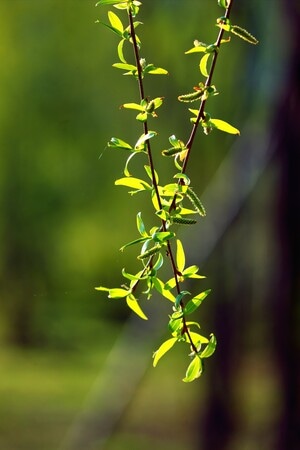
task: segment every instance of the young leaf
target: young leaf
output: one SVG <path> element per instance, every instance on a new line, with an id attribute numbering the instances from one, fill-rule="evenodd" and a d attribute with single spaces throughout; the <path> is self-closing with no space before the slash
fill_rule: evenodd
<path id="1" fill-rule="evenodd" d="M 136 220 L 137 224 L 137 228 L 142 237 L 148 237 L 148 235 L 145 228 L 144 223 L 141 216 L 141 212 L 140 211 L 137 215 Z"/>
<path id="2" fill-rule="evenodd" d="M 153 131 L 149 131 L 148 133 L 144 134 L 142 134 L 138 140 L 135 145 L 135 148 L 138 148 L 148 140 L 152 138 L 157 135 L 157 132 Z"/>
<path id="3" fill-rule="evenodd" d="M 113 67 L 118 68 L 123 70 L 132 71 L 137 71 L 137 70 L 136 66 L 132 65 L 133 64 L 123 63 L 115 63 L 114 62 Z"/>
<path id="4" fill-rule="evenodd" d="M 162 295 L 169 300 L 174 303 L 175 301 L 175 297 L 169 290 L 165 288 L 165 284 L 159 279 L 156 277 L 154 278 L 153 279 L 153 284 L 156 290 Z"/>
<path id="5" fill-rule="evenodd" d="M 209 53 L 207 53 L 201 58 L 199 66 L 200 71 L 203 76 L 208 77 L 209 75 L 207 67 L 208 61 L 211 54 Z"/>
<path id="6" fill-rule="evenodd" d="M 240 131 L 239 130 L 228 123 L 222 120 L 218 119 L 211 119 L 210 118 L 209 123 L 219 130 L 230 134 L 235 134 L 240 135 Z"/>
<path id="7" fill-rule="evenodd" d="M 143 237 L 142 237 L 134 240 L 124 245 L 120 248 L 120 251 L 124 251 L 124 249 L 130 246 L 135 245 L 135 244 L 144 242 L 148 239 L 150 238 L 147 236 Z"/>
<path id="8" fill-rule="evenodd" d="M 188 291 L 182 291 L 176 296 L 175 303 L 175 307 L 178 308 L 180 307 L 182 300 L 183 297 L 187 295 L 188 295 L 192 294 Z"/>
<path id="9" fill-rule="evenodd" d="M 122 23 L 118 16 L 113 12 L 111 11 L 108 12 L 108 17 L 112 27 L 118 31 L 122 34 L 124 30 L 123 24 Z"/>
<path id="10" fill-rule="evenodd" d="M 181 242 L 178 238 L 177 240 L 177 244 L 176 261 L 178 271 L 182 273 L 184 269 L 185 265 L 185 255 L 182 243 Z"/>
<path id="11" fill-rule="evenodd" d="M 183 381 L 186 382 L 191 382 L 200 376 L 202 372 L 202 362 L 198 355 L 197 354 L 189 365 L 187 369 L 185 378 L 183 378 Z"/>
<path id="12" fill-rule="evenodd" d="M 125 177 L 127 178 L 122 178 L 118 179 L 115 181 L 115 185 L 120 185 L 125 186 L 139 190 L 144 190 L 151 189 L 151 187 L 149 184 L 142 180 L 137 178 L 131 177 Z"/>
<path id="13" fill-rule="evenodd" d="M 99 0 L 96 4 L 95 6 L 98 7 L 96 6 L 104 5 L 108 5 L 122 3 L 128 3 L 123 1 L 125 0 Z"/>
<path id="14" fill-rule="evenodd" d="M 130 309 L 134 312 L 141 318 L 145 320 L 148 320 L 147 316 L 145 315 L 140 306 L 138 302 L 135 297 L 132 294 L 128 296 L 127 295 L 126 302 Z"/>
<path id="15" fill-rule="evenodd" d="M 143 106 L 139 105 L 141 104 L 133 103 L 126 103 L 121 106 L 122 108 L 131 109 L 135 110 L 142 111 L 144 110 Z"/>
<path id="16" fill-rule="evenodd" d="M 155 353 L 154 351 L 153 358 L 153 365 L 155 368 L 157 364 L 161 358 L 163 356 L 173 347 L 177 340 L 177 338 L 171 338 L 162 343 L 161 345 Z"/>
<path id="17" fill-rule="evenodd" d="M 184 308 L 184 313 L 188 315 L 189 314 L 193 313 L 201 304 L 211 291 L 212 290 L 207 290 L 203 292 L 202 292 L 195 297 L 190 300 L 189 301 Z"/>
<path id="18" fill-rule="evenodd" d="M 215 351 L 217 343 L 215 336 L 212 333 L 210 336 L 210 340 L 209 342 L 203 351 L 201 352 L 200 357 L 203 358 L 207 358 L 211 356 Z"/>
<path id="19" fill-rule="evenodd" d="M 117 52 L 120 60 L 121 62 L 126 64 L 127 62 L 124 56 L 123 50 L 125 39 L 122 39 L 119 43 L 117 48 Z"/>
<path id="20" fill-rule="evenodd" d="M 171 239 L 175 237 L 175 233 L 167 231 L 165 232 L 155 232 L 152 236 L 153 241 L 155 242 L 162 243 L 166 242 Z"/>
<path id="21" fill-rule="evenodd" d="M 196 347 L 197 347 L 201 344 L 207 344 L 209 341 L 206 337 L 194 332 L 191 332 L 190 330 L 189 334 L 195 346 Z M 187 342 L 189 342 L 188 338 L 187 337 Z"/>
<path id="22" fill-rule="evenodd" d="M 132 150 L 132 147 L 126 142 L 118 138 L 112 137 L 110 141 L 108 143 L 108 147 L 112 148 L 116 148 L 128 150 Z"/>

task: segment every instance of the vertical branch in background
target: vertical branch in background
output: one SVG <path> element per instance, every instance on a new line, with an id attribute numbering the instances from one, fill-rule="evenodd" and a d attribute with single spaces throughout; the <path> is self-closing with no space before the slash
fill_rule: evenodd
<path id="1" fill-rule="evenodd" d="M 172 337 L 165 340 L 154 354 L 153 364 L 155 367 L 161 357 L 177 343 L 188 343 L 190 361 L 183 381 L 190 382 L 199 377 L 203 369 L 203 361 L 214 353 L 216 346 L 216 337 L 212 334 L 208 338 L 199 333 L 200 326 L 198 322 L 188 320 L 189 316 L 197 310 L 211 290 L 202 291 L 196 295 L 184 290 L 185 280 L 204 278 L 198 274 L 199 268 L 195 265 L 186 267 L 186 258 L 183 244 L 175 235 L 173 224 L 192 225 L 197 222 L 191 215 L 197 214 L 201 217 L 205 216 L 205 210 L 199 198 L 190 186 L 191 181 L 187 174 L 187 167 L 195 136 L 200 124 L 205 135 L 216 129 L 231 134 L 239 134 L 239 130 L 223 120 L 212 118 L 205 110 L 207 101 L 210 97 L 218 94 L 216 87 L 211 83 L 221 45 L 231 40 L 223 38 L 224 33 L 232 33 L 256 45 L 257 40 L 248 32 L 236 25 L 232 25 L 229 18 L 233 0 L 218 0 L 219 6 L 225 10 L 224 16 L 217 19 L 216 24 L 220 28 L 215 44 L 205 44 L 195 40 L 193 48 L 185 53 L 203 53 L 200 63 L 200 76 L 205 78 L 205 82 L 200 81 L 194 92 L 179 96 L 178 100 L 186 103 L 200 101 L 199 109 L 190 109 L 192 128 L 187 145 L 173 134 L 168 138 L 172 148 L 162 150 L 162 157 L 172 157 L 175 168 L 174 180 L 166 185 L 159 185 L 158 163 L 153 159 L 152 144 L 157 132 L 150 129 L 149 123 L 157 116 L 156 110 L 162 106 L 164 97 L 149 98 L 145 93 L 144 78 L 153 75 L 166 75 L 167 71 L 148 62 L 141 55 L 141 41 L 135 30 L 142 23 L 135 20 L 143 3 L 137 0 L 100 0 L 96 5 L 113 5 L 115 9 L 127 12 L 128 25 L 124 26 L 122 20 L 115 12 L 108 11 L 109 24 L 105 25 L 120 38 L 117 50 L 119 61 L 112 66 L 122 70 L 137 81 L 140 98 L 140 103 L 123 103 L 122 108 L 138 111 L 136 119 L 142 126 L 142 133 L 133 145 L 115 136 L 108 143 L 109 148 L 126 150 L 129 154 L 124 169 L 124 177 L 116 180 L 115 184 L 130 188 L 129 194 L 148 194 L 154 210 L 155 218 L 160 218 L 160 225 L 147 229 L 143 221 L 141 211 L 136 214 L 136 223 L 139 237 L 123 246 L 122 251 L 130 246 L 141 244 L 141 249 L 137 257 L 143 267 L 134 275 L 123 269 L 122 273 L 127 282 L 120 287 L 112 288 L 101 286 L 96 290 L 108 292 L 108 297 L 114 299 L 124 299 L 129 307 L 142 319 L 148 319 L 141 307 L 141 298 L 145 296 L 149 299 L 155 291 L 172 303 L 172 312 L 169 317 L 168 327 Z M 144 165 L 146 179 L 133 177 L 129 169 L 130 163 L 136 157 L 144 157 L 148 163 Z M 171 278 L 165 282 L 159 278 L 159 272 L 166 258 L 170 262 Z M 122 48 L 127 44 L 131 45 L 134 62 L 127 61 Z M 171 241 L 175 242 L 176 250 L 172 248 Z M 186 201 L 193 207 L 187 208 Z"/>
<path id="2" fill-rule="evenodd" d="M 300 201 L 299 169 L 300 165 L 299 147 L 300 135 L 299 127 L 295 123 L 295 118 L 300 117 L 300 93 L 299 88 L 300 66 L 300 33 L 299 29 L 300 11 L 296 0 L 291 0 L 286 9 L 292 37 L 292 50 L 290 58 L 290 67 L 286 83 L 286 88 L 277 113 L 274 124 L 274 135 L 276 142 L 277 163 L 279 170 L 278 194 L 279 200 L 277 222 L 277 233 L 279 250 L 277 270 L 278 272 L 270 293 L 270 308 L 273 312 L 272 329 L 274 352 L 280 380 L 283 402 L 278 421 L 274 434 L 276 436 L 274 449 L 279 450 L 284 449 L 295 450 L 300 448 L 300 442 L 299 429 L 300 425 L 299 392 L 300 367 L 299 360 L 300 343 L 299 326 L 300 270 L 300 240 L 299 236 L 300 224 L 300 213 L 299 209 Z"/>

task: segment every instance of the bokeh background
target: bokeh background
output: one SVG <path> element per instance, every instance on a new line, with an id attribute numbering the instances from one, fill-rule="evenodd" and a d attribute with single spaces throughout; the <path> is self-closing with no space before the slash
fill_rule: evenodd
<path id="1" fill-rule="evenodd" d="M 114 180 L 121 176 L 126 155 L 106 149 L 106 143 L 113 135 L 134 143 L 138 135 L 133 113 L 118 109 L 122 103 L 139 99 L 135 83 L 110 66 L 117 61 L 116 48 L 117 38 L 95 20 L 106 21 L 106 9 L 95 8 L 93 0 L 0 0 L 0 203 L 1 207 L 0 230 L 0 450 L 148 450 L 292 450 L 300 448 L 299 437 L 299 149 L 300 9 L 298 0 L 251 1 L 241 0 L 233 5 L 232 22 L 245 27 L 261 41 L 256 48 L 233 36 L 231 43 L 222 48 L 214 81 L 221 94 L 209 101 L 208 111 L 240 128 L 241 138 L 218 133 L 198 136 L 190 164 L 190 176 L 207 209 L 207 217 L 188 232 L 181 228 L 178 233 L 186 244 L 190 264 L 198 264 L 207 277 L 202 287 L 214 289 L 197 315 L 204 333 L 216 332 L 219 344 L 215 356 L 208 361 L 202 378 L 188 386 L 181 382 L 187 363 L 184 349 L 173 349 L 154 370 L 151 366 L 151 354 L 167 334 L 166 321 L 170 305 L 155 297 L 147 306 L 150 320 L 146 323 L 132 317 L 121 301 L 111 301 L 93 288 L 98 285 L 117 286 L 121 281 L 120 268 L 136 268 L 134 252 L 119 253 L 120 245 L 135 238 L 135 213 L 140 210 L 150 225 L 151 212 L 142 196 L 130 198 L 124 188 L 113 188 Z M 216 37 L 215 18 L 223 14 L 216 1 L 200 0 L 145 0 L 140 16 L 145 25 L 139 29 L 144 55 L 153 64 L 167 68 L 170 75 L 146 79 L 146 95 L 167 97 L 157 120 L 150 125 L 160 133 L 155 142 L 157 158 L 171 133 L 186 141 L 190 131 L 189 112 L 175 99 L 199 82 L 197 55 L 184 55 L 195 39 L 213 43 Z M 174 171 L 168 160 L 161 165 L 162 177 L 167 183 Z"/>

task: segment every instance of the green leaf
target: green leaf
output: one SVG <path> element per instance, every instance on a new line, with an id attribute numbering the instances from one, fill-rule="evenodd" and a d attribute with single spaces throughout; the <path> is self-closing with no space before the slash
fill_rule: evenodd
<path id="1" fill-rule="evenodd" d="M 119 58 L 121 62 L 126 64 L 127 63 L 125 58 L 124 55 L 123 50 L 125 39 L 122 39 L 119 43 L 117 47 L 117 51 Z"/>
<path id="2" fill-rule="evenodd" d="M 121 178 L 115 181 L 115 185 L 121 185 L 125 186 L 139 190 L 146 190 L 151 189 L 151 186 L 149 184 L 142 180 L 137 178 L 131 177 L 127 177 L 125 178 Z"/>
<path id="3" fill-rule="evenodd" d="M 133 64 L 123 63 L 114 63 L 112 66 L 116 68 L 123 69 L 121 70 L 133 71 L 137 71 L 137 70 L 136 66 L 132 65 Z"/>
<path id="4" fill-rule="evenodd" d="M 180 305 L 181 307 L 181 302 L 183 297 L 187 295 L 188 295 L 192 294 L 188 291 L 182 291 L 176 296 L 175 303 L 175 307 L 178 308 L 179 308 Z"/>
<path id="5" fill-rule="evenodd" d="M 203 358 L 207 358 L 211 356 L 215 351 L 217 343 L 216 337 L 213 334 L 210 335 L 210 340 L 209 342 L 203 351 L 201 352 L 200 357 Z"/>
<path id="6" fill-rule="evenodd" d="M 181 242 L 178 238 L 177 240 L 177 244 L 176 261 L 178 271 L 182 273 L 184 269 L 185 265 L 185 255 L 182 243 Z"/>
<path id="7" fill-rule="evenodd" d="M 157 351 L 154 352 L 153 357 L 153 365 L 155 368 L 157 364 L 161 358 L 163 356 L 173 347 L 177 340 L 177 338 L 170 338 L 161 344 Z"/>
<path id="8" fill-rule="evenodd" d="M 113 12 L 111 11 L 108 12 L 108 17 L 112 27 L 119 31 L 122 34 L 124 30 L 123 24 L 122 23 L 118 16 Z"/>
<path id="9" fill-rule="evenodd" d="M 108 5 L 122 3 L 127 3 L 123 1 L 125 0 L 99 0 L 96 4 L 95 6 Z"/>
<path id="10" fill-rule="evenodd" d="M 189 50 L 184 53 L 187 54 L 202 52 L 206 52 L 207 46 L 206 44 L 200 43 L 198 42 L 200 41 L 195 40 L 194 43 L 195 46 Z"/>
<path id="11" fill-rule="evenodd" d="M 125 289 L 117 288 L 111 288 L 113 289 L 109 289 L 109 293 L 108 297 L 110 298 L 117 299 L 127 297 L 130 293 L 130 291 Z"/>
<path id="12" fill-rule="evenodd" d="M 202 362 L 198 355 L 197 354 L 189 365 L 187 369 L 185 378 L 183 378 L 183 381 L 186 382 L 191 382 L 195 380 L 197 378 L 199 378 L 202 372 Z"/>
<path id="13" fill-rule="evenodd" d="M 158 271 L 162 266 L 164 261 L 163 258 L 163 257 L 160 252 L 158 255 L 158 256 L 157 260 L 153 266 L 152 268 L 154 271 Z"/>
<path id="14" fill-rule="evenodd" d="M 141 318 L 145 320 L 148 320 L 147 316 L 145 315 L 140 306 L 138 302 L 135 297 L 132 294 L 128 296 L 127 295 L 126 302 L 130 309 L 134 312 Z"/>
<path id="15" fill-rule="evenodd" d="M 141 146 L 148 140 L 152 138 L 157 135 L 157 132 L 153 131 L 149 131 L 148 133 L 144 134 L 142 134 L 138 140 L 135 145 L 136 150 L 137 149 Z"/>
<path id="16" fill-rule="evenodd" d="M 147 277 L 147 275 L 143 276 L 143 271 L 139 271 L 136 275 L 131 274 L 126 272 L 124 268 L 123 267 L 122 272 L 123 277 L 129 279 L 130 281 L 134 281 L 146 279 Z"/>
<path id="17" fill-rule="evenodd" d="M 152 173 L 151 169 L 149 165 L 144 165 L 145 170 L 147 174 L 151 181 L 153 181 L 152 178 Z M 158 184 L 159 180 L 158 174 L 154 169 L 155 179 L 157 184 Z"/>
<path id="18" fill-rule="evenodd" d="M 221 131 L 231 134 L 240 135 L 240 131 L 239 130 L 228 123 L 222 120 L 218 119 L 210 119 L 209 122 L 209 124 L 211 124 L 216 128 Z"/>
<path id="19" fill-rule="evenodd" d="M 200 71 L 203 76 L 208 77 L 209 75 L 207 68 L 208 61 L 210 57 L 211 54 L 209 53 L 207 53 L 201 58 L 199 66 Z"/>
<path id="20" fill-rule="evenodd" d="M 124 245 L 120 248 L 120 251 L 124 251 L 124 249 L 130 246 L 135 245 L 135 244 L 144 242 L 148 239 L 149 239 L 148 235 L 147 237 L 144 237 L 136 239 Z"/>
<path id="21" fill-rule="evenodd" d="M 135 152 L 131 154 L 130 154 L 126 161 L 124 169 L 124 175 L 127 177 L 131 177 L 131 173 L 129 171 L 128 167 L 129 163 L 133 157 L 135 157 L 138 153 L 139 152 Z"/>
<path id="22" fill-rule="evenodd" d="M 159 68 L 149 64 L 144 70 L 145 73 L 154 74 L 163 75 L 167 75 L 168 73 L 168 71 L 162 68 Z"/>
<path id="23" fill-rule="evenodd" d="M 165 285 L 161 280 L 156 277 L 154 278 L 153 279 L 153 284 L 156 290 L 162 295 L 169 300 L 174 303 L 175 301 L 175 296 L 167 289 L 165 289 Z"/>
<path id="24" fill-rule="evenodd" d="M 197 278 L 199 279 L 204 278 L 206 277 L 202 275 L 198 275 L 197 272 L 199 271 L 199 267 L 195 265 L 192 265 L 185 269 L 183 273 L 184 278 Z"/>
<path id="25" fill-rule="evenodd" d="M 147 121 L 147 113 L 146 111 L 144 112 L 139 113 L 136 117 L 137 120 L 143 123 Z"/>
<path id="26" fill-rule="evenodd" d="M 134 103 L 126 103 L 122 105 L 122 108 L 131 109 L 140 111 L 144 111 L 143 105 L 142 107 L 140 104 Z"/>
<path id="27" fill-rule="evenodd" d="M 108 147 L 113 148 L 123 149 L 128 150 L 132 150 L 132 147 L 126 142 L 118 138 L 112 137 L 110 141 L 108 143 Z"/>
<path id="28" fill-rule="evenodd" d="M 224 8 L 227 9 L 229 7 L 231 0 L 218 0 L 218 4 L 219 6 Z"/>
<path id="29" fill-rule="evenodd" d="M 206 337 L 194 332 L 191 332 L 190 330 L 189 334 L 195 346 L 196 347 L 197 347 L 201 344 L 207 344 L 209 341 Z M 187 337 L 187 342 L 189 342 L 188 338 Z"/>
<path id="30" fill-rule="evenodd" d="M 138 230 L 142 237 L 148 237 L 148 235 L 146 231 L 144 223 L 141 216 L 141 212 L 139 212 L 136 217 L 137 227 Z"/>
<path id="31" fill-rule="evenodd" d="M 162 243 L 166 242 L 171 239 L 175 237 L 175 233 L 167 231 L 165 232 L 155 232 L 152 236 L 153 241 L 155 242 Z"/>
<path id="32" fill-rule="evenodd" d="M 188 315 L 189 314 L 193 313 L 201 304 L 206 297 L 208 296 L 211 291 L 210 289 L 203 292 L 202 292 L 195 297 L 190 300 L 189 301 L 184 308 L 184 313 Z"/>

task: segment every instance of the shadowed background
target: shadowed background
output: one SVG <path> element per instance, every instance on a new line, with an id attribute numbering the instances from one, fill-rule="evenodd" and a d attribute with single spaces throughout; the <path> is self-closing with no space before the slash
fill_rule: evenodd
<path id="1" fill-rule="evenodd" d="M 90 0 L 1 0 L 0 5 L 0 139 L 1 147 L 0 170 L 0 294 L 0 449 L 21 450 L 97 450 L 158 449 L 187 450 L 293 450 L 298 448 L 299 410 L 299 205 L 299 41 L 299 7 L 296 0 L 267 2 L 234 2 L 231 21 L 249 30 L 261 41 L 256 48 L 237 38 L 222 47 L 214 79 L 220 95 L 211 99 L 206 108 L 214 116 L 228 121 L 242 131 L 238 138 L 218 132 L 197 137 L 189 168 L 192 183 L 207 208 L 207 217 L 191 229 L 177 231 L 186 244 L 189 262 L 200 266 L 207 279 L 202 282 L 203 289 L 211 287 L 213 291 L 197 313 L 204 335 L 215 331 L 219 344 L 215 356 L 207 361 L 204 376 L 190 386 L 180 382 L 188 363 L 184 350 L 174 349 L 153 370 L 150 357 L 165 335 L 170 303 L 155 296 L 148 306 L 149 324 L 132 317 L 121 301 L 111 301 L 93 289 L 98 285 L 115 286 L 122 282 L 120 269 L 138 270 L 134 251 L 118 252 L 123 244 L 135 238 L 135 214 L 141 210 L 148 226 L 152 226 L 151 207 L 146 208 L 144 196 L 130 198 L 124 188 L 113 188 L 114 179 L 121 177 L 126 155 L 106 148 L 107 141 L 114 135 L 134 144 L 139 134 L 134 112 L 119 110 L 121 103 L 139 100 L 135 82 L 110 66 L 117 61 L 117 37 L 94 21 L 107 21 L 107 8 L 95 8 Z M 216 39 L 215 18 L 223 14 L 216 1 L 145 1 L 139 19 L 146 24 L 137 28 L 142 41 L 142 57 L 169 70 L 169 76 L 146 78 L 146 95 L 166 97 L 157 121 L 151 121 L 151 128 L 160 132 L 153 145 L 156 159 L 172 134 L 185 141 L 190 133 L 189 111 L 175 99 L 199 83 L 197 55 L 183 55 L 196 39 L 210 43 Z M 162 183 L 167 183 L 175 171 L 167 158 L 160 167 Z"/>

